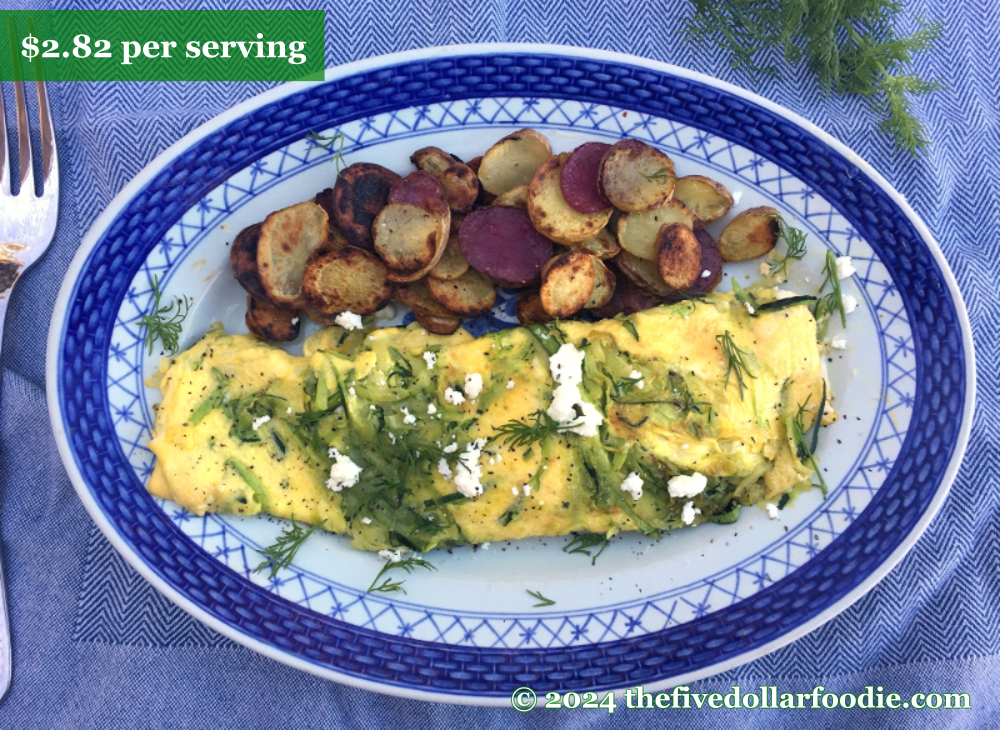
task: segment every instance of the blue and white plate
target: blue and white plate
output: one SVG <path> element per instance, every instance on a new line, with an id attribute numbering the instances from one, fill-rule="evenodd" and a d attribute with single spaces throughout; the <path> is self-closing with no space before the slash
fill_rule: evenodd
<path id="1" fill-rule="evenodd" d="M 534 46 L 489 45 L 430 49 L 370 60 L 331 70 L 324 83 L 287 85 L 245 103 L 186 136 L 149 165 L 116 199 L 90 231 L 63 284 L 49 338 L 47 378 L 52 423 L 64 462 L 87 509 L 113 545 L 159 590 L 208 625 L 267 656 L 336 681 L 408 697 L 481 704 L 505 704 L 516 687 L 602 691 L 638 685 L 660 688 L 710 675 L 772 651 L 827 621 L 870 589 L 913 546 L 946 495 L 966 446 L 974 396 L 972 341 L 966 313 L 951 272 L 922 222 L 885 180 L 849 150 L 804 120 L 750 93 L 684 69 L 602 51 Z M 785 288 L 815 294 L 826 249 L 851 257 L 858 272 L 844 287 L 860 304 L 843 332 L 846 350 L 833 350 L 827 362 L 840 420 L 824 431 L 819 455 L 830 492 L 825 501 L 816 489 L 772 521 L 752 507 L 735 523 L 680 530 L 657 541 L 635 534 L 617 537 L 597 562 L 562 551 L 564 537 L 441 551 L 428 556 L 438 570 L 408 576 L 405 594 L 365 594 L 382 561 L 327 533 L 311 536 L 291 567 L 272 580 L 252 570 L 284 525 L 279 519 L 197 516 L 148 495 L 144 486 L 154 463 L 147 446 L 156 393 L 143 385 L 159 361 L 145 354 L 138 318 L 151 309 L 151 277 L 158 276 L 167 295 L 193 298 L 180 345 L 187 347 L 217 319 L 232 332 L 244 332 L 245 295 L 229 273 L 228 246 L 237 231 L 280 208 L 309 198 L 335 181 L 332 152 L 305 140 L 310 131 L 345 134 L 345 161 L 375 161 L 405 174 L 412 151 L 431 144 L 471 159 L 507 133 L 528 126 L 545 133 L 558 153 L 590 140 L 644 139 L 668 152 L 680 174 L 703 174 L 723 182 L 739 200 L 733 211 L 767 203 L 808 234 L 809 253 Z M 513 301 L 506 292 L 493 312 L 469 325 L 476 333 L 511 322 Z M 726 267 L 726 276 L 755 277 L 756 263 Z M 543 592 L 555 605 L 536 609 L 528 590 Z"/>

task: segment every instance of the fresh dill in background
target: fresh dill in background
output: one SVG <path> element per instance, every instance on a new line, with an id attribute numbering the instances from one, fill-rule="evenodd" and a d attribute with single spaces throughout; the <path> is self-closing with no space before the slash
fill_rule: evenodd
<path id="1" fill-rule="evenodd" d="M 259 572 L 270 566 L 269 578 L 273 579 L 279 571 L 288 567 L 292 562 L 299 549 L 310 535 L 326 521 L 322 521 L 305 531 L 293 518 L 290 528 L 286 530 L 276 539 L 275 543 L 257 552 L 268 558 L 255 568 L 253 572 Z"/>
<path id="2" fill-rule="evenodd" d="M 687 39 L 698 43 L 709 39 L 731 53 L 730 63 L 734 68 L 746 70 L 755 81 L 762 76 L 780 77 L 779 69 L 765 60 L 768 51 L 779 50 L 789 64 L 795 65 L 804 59 L 817 77 L 823 92 L 862 96 L 882 118 L 878 129 L 894 139 L 896 148 L 913 154 L 926 147 L 927 141 L 921 124 L 911 111 L 912 98 L 946 88 L 941 82 L 922 78 L 909 70 L 916 55 L 931 48 L 943 32 L 943 24 L 918 19 L 916 32 L 900 36 L 896 30 L 902 19 L 903 3 L 899 0 L 692 0 L 694 14 L 682 32 Z"/>
<path id="3" fill-rule="evenodd" d="M 390 559 L 381 569 L 366 592 L 370 593 L 375 592 L 398 592 L 407 593 L 402 587 L 403 581 L 393 581 L 387 577 L 380 585 L 378 582 L 384 574 L 393 569 L 403 569 L 408 575 L 417 567 L 422 567 L 429 570 L 437 570 L 434 565 L 420 558 L 409 557 L 394 561 Z"/>
<path id="4" fill-rule="evenodd" d="M 136 320 L 142 326 L 147 326 L 147 331 L 144 343 L 148 349 L 148 353 L 152 355 L 157 340 L 161 341 L 167 354 L 172 355 L 178 351 L 182 324 L 189 311 L 191 299 L 178 297 L 167 306 L 161 306 L 162 293 L 158 284 L 158 276 L 154 275 L 150 282 L 154 298 L 152 313 L 144 315 Z"/>
<path id="5" fill-rule="evenodd" d="M 306 137 L 306 139 L 312 141 L 315 146 L 323 148 L 330 149 L 334 154 L 333 160 L 336 166 L 336 173 L 339 178 L 342 167 L 344 163 L 342 153 L 346 138 L 340 131 L 331 137 L 327 137 L 311 131 Z M 338 145 L 339 145 L 335 151 L 333 149 L 334 145 Z"/>

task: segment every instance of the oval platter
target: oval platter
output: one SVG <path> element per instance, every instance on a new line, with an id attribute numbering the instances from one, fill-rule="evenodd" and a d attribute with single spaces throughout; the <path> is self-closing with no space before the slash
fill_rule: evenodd
<path id="1" fill-rule="evenodd" d="M 329 679 L 400 696 L 473 704 L 508 704 L 513 689 L 601 691 L 644 685 L 647 691 L 696 680 L 764 655 L 821 625 L 862 596 L 912 547 L 945 498 L 966 446 L 974 399 L 974 362 L 968 318 L 952 274 L 924 224 L 877 172 L 815 126 L 749 92 L 681 68 L 603 51 L 546 46 L 482 45 L 428 49 L 368 60 L 330 70 L 322 83 L 289 84 L 258 96 L 193 131 L 149 164 L 115 199 L 88 233 L 63 283 L 49 336 L 47 371 L 49 409 L 61 457 L 87 510 L 116 549 L 162 593 L 212 628 L 276 660 Z M 508 133 L 528 126 L 547 134 L 556 153 L 583 143 L 637 137 L 665 150 L 681 174 L 703 174 L 723 182 L 739 200 L 733 212 L 767 203 L 808 234 L 808 252 L 786 287 L 815 294 L 826 249 L 850 256 L 858 273 L 843 285 L 861 304 L 847 319 L 847 350 L 834 350 L 826 361 L 840 419 L 823 432 L 819 454 L 830 495 L 810 491 L 774 520 L 749 507 L 734 525 L 708 524 L 653 539 L 636 534 L 617 536 L 598 561 L 563 551 L 567 537 L 443 550 L 428 556 L 438 570 L 406 576 L 405 593 L 365 593 L 383 560 L 349 548 L 344 538 L 317 532 L 274 580 L 253 569 L 287 523 L 270 518 L 198 517 L 146 493 L 153 460 L 147 446 L 157 392 L 144 386 L 160 356 L 147 354 L 139 318 L 150 311 L 154 276 L 168 297 L 191 297 L 180 345 L 186 348 L 215 321 L 242 333 L 245 295 L 228 271 L 228 246 L 236 232 L 276 209 L 310 198 L 335 180 L 333 151 L 306 138 L 312 132 L 344 135 L 344 162 L 373 161 L 405 174 L 412 151 L 433 144 L 468 160 Z M 513 323 L 513 292 L 501 291 L 494 311 L 465 324 L 475 335 Z M 758 262 L 726 266 L 725 278 L 754 276 Z M 406 323 L 413 317 L 398 306 L 380 324 Z M 540 591 L 555 604 L 536 608 L 528 590 Z"/>

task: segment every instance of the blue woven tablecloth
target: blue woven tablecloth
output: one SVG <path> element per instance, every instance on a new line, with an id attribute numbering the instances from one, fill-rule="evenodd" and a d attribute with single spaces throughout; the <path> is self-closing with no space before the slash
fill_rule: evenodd
<path id="1" fill-rule="evenodd" d="M 967 457 L 944 507 L 911 553 L 872 592 L 827 625 L 772 655 L 697 684 L 695 691 L 776 685 L 783 691 L 810 691 L 817 683 L 839 693 L 877 684 L 906 696 L 916 691 L 970 692 L 973 711 L 631 711 L 543 711 L 521 716 L 511 710 L 456 707 L 396 699 L 320 680 L 259 656 L 207 629 L 164 599 L 119 558 L 85 514 L 56 453 L 45 403 L 45 342 L 56 292 L 84 233 L 121 188 L 160 152 L 194 127 L 268 87 L 264 84 L 51 84 L 50 89 L 59 146 L 63 200 L 57 237 L 48 255 L 19 282 L 7 321 L 0 393 L 0 532 L 11 605 L 15 663 L 13 689 L 0 707 L 0 728 L 263 727 L 574 727 L 658 722 L 703 727 L 801 727 L 983 727 L 1000 723 L 993 677 L 1000 673 L 1000 456 L 997 416 L 1000 394 L 997 363 L 1000 319 L 1000 95 L 994 55 L 1000 45 L 1000 10 L 993 2 L 908 2 L 907 16 L 944 20 L 945 38 L 917 64 L 922 75 L 941 78 L 951 87 L 915 105 L 932 143 L 919 160 L 892 153 L 891 140 L 874 132 L 876 119 L 862 102 L 822 96 L 803 69 L 758 84 L 730 68 L 724 54 L 680 42 L 677 32 L 690 12 L 688 0 L 513 3 L 506 0 L 358 0 L 327 5 L 327 64 L 331 65 L 423 46 L 490 41 L 549 42 L 626 52 L 695 69 L 751 89 L 809 119 L 857 151 L 903 193 L 930 228 L 953 269 L 970 311 L 979 365 L 979 398 Z"/>

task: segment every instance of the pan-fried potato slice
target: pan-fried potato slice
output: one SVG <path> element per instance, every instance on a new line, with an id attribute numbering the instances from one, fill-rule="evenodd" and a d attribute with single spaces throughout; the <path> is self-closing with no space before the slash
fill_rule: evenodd
<path id="1" fill-rule="evenodd" d="M 339 312 L 335 314 L 322 314 L 307 305 L 303 307 L 302 312 L 312 321 L 324 326 L 336 326 L 336 317 Z"/>
<path id="2" fill-rule="evenodd" d="M 540 293 L 537 289 L 523 291 L 519 296 L 515 306 L 515 311 L 518 321 L 523 325 L 551 322 L 554 318 L 546 312 L 542 304 Z"/>
<path id="3" fill-rule="evenodd" d="M 693 229 L 697 230 L 728 213 L 734 202 L 733 197 L 725 186 L 709 178 L 698 175 L 690 175 L 678 179 L 675 184 L 674 199 L 683 203 L 691 213 L 693 220 Z"/>
<path id="4" fill-rule="evenodd" d="M 302 286 L 308 306 L 323 315 L 349 311 L 359 315 L 371 314 L 386 304 L 392 297 L 393 289 L 387 278 L 388 271 L 384 263 L 371 253 L 354 247 L 349 247 L 316 259 L 307 266 L 302 279 Z"/>
<path id="5" fill-rule="evenodd" d="M 333 223 L 339 228 L 350 244 L 368 250 L 373 250 L 373 241 L 371 228 L 375 218 L 388 201 L 390 187 L 400 179 L 399 175 L 380 165 L 369 163 L 354 163 L 341 171 L 334 186 L 332 194 Z"/>
<path id="6" fill-rule="evenodd" d="M 428 272 L 428 276 L 432 278 L 446 281 L 460 277 L 468 270 L 470 265 L 462 253 L 459 241 L 458 230 L 453 226 L 447 245 L 438 263 Z"/>
<path id="7" fill-rule="evenodd" d="M 247 293 L 258 299 L 266 299 L 266 294 L 260 280 L 257 263 L 257 248 L 262 224 L 258 223 L 250 226 L 239 232 L 233 241 L 230 248 L 230 261 L 234 276 Z"/>
<path id="8" fill-rule="evenodd" d="M 649 210 L 663 206 L 673 196 L 675 181 L 675 170 L 671 159 L 661 151 L 635 139 L 626 139 L 618 142 L 606 152 L 601 164 L 600 185 L 601 192 L 616 208 L 628 212 Z"/>
<path id="9" fill-rule="evenodd" d="M 418 206 L 409 204 L 389 204 L 380 212 L 373 225 L 373 233 L 375 250 L 392 271 L 405 274 L 409 274 L 426 266 L 433 259 L 436 252 L 441 219 Z"/>
<path id="10" fill-rule="evenodd" d="M 614 235 L 610 232 L 608 227 L 600 230 L 594 238 L 582 244 L 581 249 L 593 254 L 603 260 L 613 259 L 619 252 L 621 248 Z"/>
<path id="11" fill-rule="evenodd" d="M 418 311 L 427 316 L 443 318 L 453 318 L 459 315 L 445 307 L 432 296 L 426 280 L 424 279 L 398 286 L 395 292 L 395 299 L 404 305 L 409 307 L 416 313 Z"/>
<path id="12" fill-rule="evenodd" d="M 603 306 L 612 298 L 616 285 L 616 279 L 614 275 L 598 256 L 591 255 L 592 263 L 594 270 L 594 287 L 590 297 L 583 308 L 597 308 Z"/>
<path id="13" fill-rule="evenodd" d="M 453 212 L 468 212 L 479 196 L 480 185 L 476 172 L 458 158 L 435 147 L 428 147 L 417 151 L 411 156 L 411 160 L 417 168 L 435 175 L 443 185 L 448 203 Z"/>
<path id="14" fill-rule="evenodd" d="M 306 265 L 327 242 L 328 230 L 327 214 L 321 207 L 311 202 L 303 202 L 269 214 L 262 224 L 257 245 L 257 265 L 260 281 L 268 301 L 277 306 L 298 309 L 305 303 L 302 293 L 302 276 Z"/>
<path id="15" fill-rule="evenodd" d="M 657 237 L 657 266 L 661 277 L 668 286 L 678 291 L 684 291 L 694 286 L 702 271 L 701 266 L 702 250 L 701 245 L 690 227 L 680 223 L 672 223 L 663 227 Z"/>
<path id="16" fill-rule="evenodd" d="M 549 260 L 543 269 L 540 297 L 544 312 L 553 317 L 564 318 L 569 317 L 587 306 L 594 300 L 598 300 L 594 306 L 605 303 L 612 296 L 614 287 L 613 278 L 597 257 L 583 251 L 570 251 L 558 255 Z M 606 274 L 611 277 L 609 288 Z"/>
<path id="17" fill-rule="evenodd" d="M 691 214 L 684 205 L 677 201 L 671 200 L 663 207 L 648 211 L 635 212 L 622 214 L 618 220 L 617 233 L 618 241 L 621 247 L 640 258 L 652 261 L 657 259 L 656 238 L 663 226 L 675 223 L 682 223 L 691 229 L 693 220 Z"/>
<path id="18" fill-rule="evenodd" d="M 578 246 L 595 237 L 602 228 L 607 224 L 613 209 L 609 208 L 595 213 L 582 213 L 570 207 L 563 197 L 561 187 L 561 169 L 563 156 L 553 156 L 539 168 L 529 184 L 528 197 L 528 213 L 535 228 L 546 237 L 558 243 L 568 246 Z"/>
<path id="19" fill-rule="evenodd" d="M 491 205 L 500 205 L 525 209 L 528 207 L 528 185 L 519 185 L 497 196 Z"/>
<path id="20" fill-rule="evenodd" d="M 552 156 L 551 147 L 546 137 L 531 129 L 523 129 L 500 140 L 488 150 L 481 160 L 478 170 L 479 181 L 483 189 L 494 195 L 499 195 L 519 185 L 528 184 L 539 167 Z"/>
<path id="21" fill-rule="evenodd" d="M 596 316 L 603 319 L 611 318 L 621 314 L 630 314 L 651 308 L 661 303 L 662 299 L 653 296 L 638 286 L 627 276 L 619 275 L 616 280 L 616 284 L 613 295 L 604 305 L 593 308 L 592 313 Z"/>
<path id="22" fill-rule="evenodd" d="M 448 335 L 452 334 L 458 330 L 461 324 L 460 318 L 454 317 L 439 317 L 426 314 L 414 309 L 414 316 L 417 322 L 427 331 L 433 334 L 442 335 Z"/>
<path id="23" fill-rule="evenodd" d="M 762 256 L 768 253 L 776 244 L 780 228 L 780 215 L 776 209 L 768 206 L 761 206 L 741 212 L 724 229 L 718 240 L 719 249 L 724 261 L 737 262 Z"/>
<path id="24" fill-rule="evenodd" d="M 661 277 L 656 263 L 634 256 L 625 249 L 614 259 L 619 271 L 639 287 L 655 297 L 664 298 L 674 295 L 678 293 L 666 284 Z"/>
<path id="25" fill-rule="evenodd" d="M 462 276 L 446 281 L 431 279 L 426 280 L 428 288 L 433 298 L 448 310 L 462 316 L 478 316 L 491 310 L 495 302 L 496 292 L 492 280 L 471 267 Z"/>
<path id="26" fill-rule="evenodd" d="M 323 208 L 327 214 L 330 221 L 327 240 L 327 244 L 322 253 L 330 253 L 338 250 L 350 244 L 346 237 L 333 223 L 335 219 L 333 204 L 333 188 L 326 188 L 314 197 L 313 202 Z"/>
<path id="27" fill-rule="evenodd" d="M 289 342 L 294 340 L 298 337 L 300 330 L 300 316 L 298 311 L 276 307 L 268 302 L 258 300 L 248 295 L 245 322 L 250 332 L 258 338 L 273 342 Z"/>
<path id="28" fill-rule="evenodd" d="M 389 204 L 408 204 L 417 206 L 432 214 L 437 216 L 439 229 L 435 242 L 435 250 L 431 259 L 427 264 L 412 272 L 402 272 L 390 269 L 389 276 L 390 281 L 403 283 L 417 280 L 424 277 L 438 263 L 446 248 L 451 228 L 451 212 L 445 197 L 444 187 L 439 180 L 429 173 L 422 171 L 417 171 L 398 181 L 389 192 Z"/>

